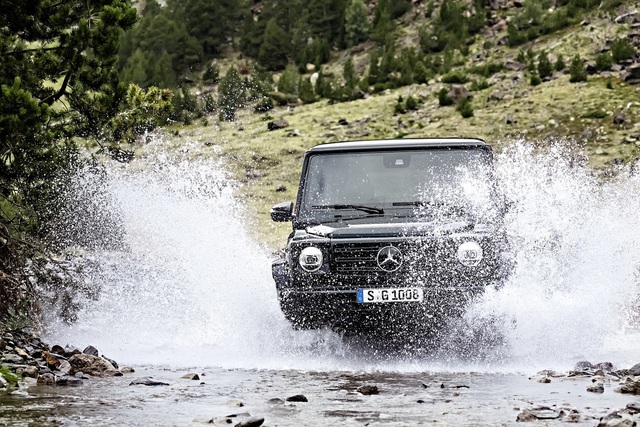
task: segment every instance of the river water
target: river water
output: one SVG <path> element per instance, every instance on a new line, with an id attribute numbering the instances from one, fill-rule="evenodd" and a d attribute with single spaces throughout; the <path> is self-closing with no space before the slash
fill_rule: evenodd
<path id="1" fill-rule="evenodd" d="M 166 151 L 161 138 L 148 145 L 148 154 L 128 165 L 112 165 L 108 174 L 109 209 L 117 209 L 125 229 L 125 249 L 86 253 L 97 265 L 88 280 L 101 290 L 96 300 L 87 300 L 73 326 L 51 320 L 48 342 L 80 346 L 91 344 L 122 365 L 135 365 L 137 373 L 118 378 L 90 380 L 80 388 L 30 387 L 28 397 L 13 397 L 0 419 L 8 424 L 33 419 L 36 423 L 74 425 L 184 425 L 204 423 L 231 414 L 245 412 L 266 418 L 265 425 L 409 425 L 437 423 L 444 425 L 510 425 L 520 410 L 536 404 L 578 409 L 582 422 L 593 425 L 596 418 L 639 399 L 612 392 L 616 384 L 607 382 L 604 394 L 586 393 L 589 379 L 555 378 L 548 384 L 540 384 L 534 374 L 543 369 L 569 372 L 577 361 L 612 362 L 616 368 L 627 368 L 640 361 L 639 302 L 640 230 L 637 220 L 640 209 L 640 176 L 622 169 L 617 178 L 601 181 L 560 143 L 538 154 L 525 142 L 514 142 L 496 158 L 499 181 L 512 205 L 507 220 L 517 268 L 507 284 L 498 291 L 488 291 L 438 344 L 424 353 L 397 351 L 377 342 L 345 339 L 329 331 L 293 331 L 281 315 L 270 275 L 270 253 L 250 238 L 245 226 L 242 202 L 234 198 L 234 185 L 218 161 L 192 154 L 198 150 L 197 142 L 186 144 L 181 151 Z M 129 386 L 132 379 L 151 376 L 170 385 L 157 387 Z M 267 400 L 304 393 L 309 403 L 267 404 Z M 364 396 L 354 390 L 363 384 L 378 384 L 380 395 Z M 186 372 L 206 373 L 198 382 L 179 378 Z"/>

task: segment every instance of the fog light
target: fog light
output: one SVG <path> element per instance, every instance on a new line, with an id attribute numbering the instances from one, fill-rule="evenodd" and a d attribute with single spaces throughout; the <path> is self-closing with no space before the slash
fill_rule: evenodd
<path id="1" fill-rule="evenodd" d="M 302 268 L 306 271 L 311 272 L 317 271 L 322 266 L 323 262 L 323 255 L 320 249 L 313 247 L 305 247 L 301 252 L 299 259 L 299 263 Z"/>
<path id="2" fill-rule="evenodd" d="M 476 266 L 480 263 L 483 258 L 483 251 L 480 245 L 475 242 L 470 241 L 464 243 L 460 245 L 457 251 L 457 257 L 460 262 L 464 265 L 468 267 L 472 267 Z"/>

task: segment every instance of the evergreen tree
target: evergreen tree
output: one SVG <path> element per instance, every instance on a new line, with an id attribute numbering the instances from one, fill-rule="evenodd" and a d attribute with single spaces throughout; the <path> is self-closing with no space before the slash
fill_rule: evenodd
<path id="1" fill-rule="evenodd" d="M 294 66 L 290 65 L 285 70 L 281 75 L 278 81 L 277 87 L 278 91 L 283 93 L 291 95 L 298 95 L 298 88 L 299 74 Z"/>
<path id="2" fill-rule="evenodd" d="M 290 51 L 290 42 L 289 37 L 285 31 L 279 25 L 273 17 L 267 24 L 263 41 L 258 54 L 258 60 L 262 66 L 269 70 L 279 70 L 285 68 L 288 62 L 288 55 Z"/>
<path id="3" fill-rule="evenodd" d="M 177 87 L 177 81 L 175 73 L 172 67 L 172 60 L 170 55 L 165 51 L 156 63 L 154 67 L 154 71 L 152 79 L 155 85 L 161 88 L 173 88 Z"/>
<path id="4" fill-rule="evenodd" d="M 236 67 L 231 67 L 227 72 L 221 81 L 218 89 L 219 93 L 219 98 L 218 102 L 220 109 L 220 120 L 227 121 L 234 121 L 236 112 L 239 109 L 243 107 L 246 100 L 245 86 Z"/>
<path id="5" fill-rule="evenodd" d="M 237 2 L 234 0 L 218 0 L 214 1 L 206 0 L 186 0 L 184 6 L 184 18 L 190 35 L 196 38 L 206 55 L 215 55 L 221 53 L 221 48 L 226 42 L 226 37 L 232 34 L 237 16 Z"/>
<path id="6" fill-rule="evenodd" d="M 371 31 L 370 38 L 378 43 L 383 44 L 387 41 L 388 36 L 393 33 L 394 26 L 391 17 L 391 12 L 390 12 L 392 0 L 380 0 L 377 5 L 374 14 Z"/>
<path id="7" fill-rule="evenodd" d="M 350 0 L 345 13 L 345 34 L 347 46 L 353 46 L 367 40 L 369 31 L 369 25 L 367 15 L 367 11 L 364 0 Z"/>
<path id="8" fill-rule="evenodd" d="M 122 75 L 124 81 L 136 84 L 143 87 L 146 87 L 149 80 L 149 75 L 148 71 L 151 65 L 149 60 L 141 49 L 136 49 L 127 61 Z"/>
<path id="9" fill-rule="evenodd" d="M 547 52 L 542 51 L 538 56 L 538 62 L 537 69 L 539 77 L 542 79 L 549 77 L 553 74 L 553 66 L 548 58 Z"/>
<path id="10" fill-rule="evenodd" d="M 374 85 L 377 83 L 382 83 L 381 75 L 379 65 L 380 58 L 380 54 L 378 50 L 376 50 L 371 53 L 370 58 L 368 76 L 368 85 Z"/>
<path id="11" fill-rule="evenodd" d="M 586 68 L 581 59 L 579 55 L 575 55 L 571 62 L 569 70 L 570 74 L 570 82 L 574 83 L 577 82 L 583 82 L 587 80 L 587 73 Z"/>
<path id="12" fill-rule="evenodd" d="M 306 76 L 301 76 L 299 82 L 298 86 L 299 90 L 299 97 L 302 102 L 306 104 L 313 103 L 317 101 L 317 97 L 310 79 L 305 77 Z"/>
<path id="13" fill-rule="evenodd" d="M 357 78 L 352 58 L 350 56 L 345 63 L 343 67 L 343 77 L 345 81 L 345 85 L 352 90 L 358 83 L 358 78 Z"/>

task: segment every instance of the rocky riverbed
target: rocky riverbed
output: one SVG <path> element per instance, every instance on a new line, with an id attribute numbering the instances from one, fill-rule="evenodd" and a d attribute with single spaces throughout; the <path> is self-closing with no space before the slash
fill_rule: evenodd
<path id="1" fill-rule="evenodd" d="M 533 375 L 467 372 L 321 371 L 290 370 L 228 369 L 212 367 L 165 368 L 154 366 L 120 367 L 117 362 L 101 355 L 95 347 L 88 346 L 82 351 L 75 347 L 49 346 L 36 336 L 25 333 L 4 333 L 0 342 L 2 364 L 21 379 L 16 387 L 0 376 L 0 425 L 201 425 L 206 424 L 239 426 L 360 425 L 552 425 L 566 422 L 602 426 L 634 426 L 640 421 L 640 364 L 622 370 L 609 363 L 580 362 L 570 371 L 563 373 L 546 370 Z"/>

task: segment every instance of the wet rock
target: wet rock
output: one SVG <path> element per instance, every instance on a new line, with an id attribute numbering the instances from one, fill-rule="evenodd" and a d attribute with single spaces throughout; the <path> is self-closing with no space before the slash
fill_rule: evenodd
<path id="1" fill-rule="evenodd" d="M 598 383 L 591 386 L 587 387 L 587 392 L 598 393 L 604 393 L 604 386 L 602 383 Z"/>
<path id="2" fill-rule="evenodd" d="M 167 386 L 170 384 L 150 379 L 152 378 L 140 378 L 142 379 L 137 379 L 133 381 L 129 384 L 130 386 L 134 385 L 155 386 Z"/>
<path id="3" fill-rule="evenodd" d="M 379 390 L 377 386 L 375 385 L 365 385 L 358 388 L 357 387 L 357 392 L 358 392 L 363 395 L 375 395 L 379 394 Z"/>
<path id="4" fill-rule="evenodd" d="M 338 120 L 338 124 L 342 126 L 346 126 L 350 124 L 349 123 L 346 119 L 342 118 L 341 118 Z"/>
<path id="5" fill-rule="evenodd" d="M 112 364 L 116 370 L 119 369 L 118 363 L 114 360 L 107 357 L 103 355 L 102 358 L 106 360 Z"/>
<path id="6" fill-rule="evenodd" d="M 6 343 L 3 338 L 0 338 L 0 351 L 4 351 L 6 347 Z"/>
<path id="7" fill-rule="evenodd" d="M 123 367 L 121 370 L 122 373 L 125 374 L 129 373 L 133 373 L 135 372 L 134 368 L 130 367 Z"/>
<path id="8" fill-rule="evenodd" d="M 232 407 L 243 407 L 245 406 L 243 402 L 240 400 L 236 399 L 232 399 L 226 402 L 226 404 L 227 406 Z"/>
<path id="9" fill-rule="evenodd" d="M 98 350 L 94 347 L 90 345 L 84 349 L 82 353 L 88 355 L 98 357 L 99 355 L 99 354 Z"/>
<path id="10" fill-rule="evenodd" d="M 182 379 L 195 380 L 200 380 L 200 378 L 198 374 L 196 373 L 189 373 L 187 374 L 186 374 L 181 377 Z"/>
<path id="11" fill-rule="evenodd" d="M 250 417 L 246 419 L 235 425 L 235 427 L 257 427 L 261 426 L 264 422 L 264 418 L 260 417 Z"/>
<path id="12" fill-rule="evenodd" d="M 100 357 L 87 354 L 78 354 L 73 356 L 68 360 L 72 367 L 71 374 L 74 374 L 78 371 L 94 376 L 104 376 L 108 371 L 111 373 L 117 369 L 108 361 Z"/>
<path id="13" fill-rule="evenodd" d="M 82 352 L 81 350 L 75 347 L 71 346 L 65 346 L 64 351 L 65 358 L 66 357 L 70 357 L 76 354 L 81 354 Z"/>
<path id="14" fill-rule="evenodd" d="M 44 352 L 43 353 L 43 358 L 49 368 L 53 370 L 57 368 L 60 364 L 60 360 L 58 359 L 58 355 L 46 351 Z"/>
<path id="15" fill-rule="evenodd" d="M 62 346 L 58 345 L 53 345 L 51 348 L 51 352 L 57 354 L 64 354 L 65 352 L 64 348 Z"/>
<path id="16" fill-rule="evenodd" d="M 297 395 L 291 396 L 286 399 L 287 402 L 308 402 L 308 401 L 307 397 L 301 394 Z"/>
<path id="17" fill-rule="evenodd" d="M 640 403 L 638 402 L 634 402 L 627 404 L 625 410 L 626 410 L 633 414 L 640 413 Z"/>
<path id="18" fill-rule="evenodd" d="M 70 363 L 68 361 L 64 360 L 62 360 L 59 365 L 58 368 L 59 371 L 65 375 L 71 374 L 70 373 L 72 368 Z"/>
<path id="19" fill-rule="evenodd" d="M 79 386 L 83 384 L 83 383 L 82 379 L 77 378 L 73 376 L 64 375 L 66 376 L 56 377 L 55 384 L 57 386 Z"/>
<path id="20" fill-rule="evenodd" d="M 601 418 L 596 427 L 631 427 L 637 425 L 634 421 L 632 416 L 628 414 L 615 411 Z"/>
<path id="21" fill-rule="evenodd" d="M 23 358 L 22 358 L 16 354 L 10 353 L 3 355 L 1 361 L 4 364 L 20 364 L 24 363 L 24 362 Z"/>
<path id="22" fill-rule="evenodd" d="M 636 377 L 632 378 L 630 376 L 622 386 L 615 389 L 614 391 L 621 393 L 630 394 L 640 394 L 640 377 Z"/>
<path id="23" fill-rule="evenodd" d="M 545 406 L 536 406 L 538 407 L 528 408 L 519 413 L 516 419 L 517 422 L 527 422 L 539 420 L 545 420 L 558 419 L 563 413 L 550 408 Z"/>
<path id="24" fill-rule="evenodd" d="M 30 355 L 23 349 L 19 347 L 15 347 L 14 349 L 14 353 L 21 357 L 22 359 L 27 360 L 32 359 Z"/>
<path id="25" fill-rule="evenodd" d="M 267 123 L 267 127 L 269 131 L 272 131 L 281 129 L 285 128 L 289 126 L 289 123 L 284 119 L 280 119 Z"/>
<path id="26" fill-rule="evenodd" d="M 640 376 L 640 362 L 629 369 L 629 373 L 628 375 L 636 376 Z"/>
<path id="27" fill-rule="evenodd" d="M 551 379 L 549 377 L 545 377 L 540 379 L 539 378 L 538 383 L 544 383 L 542 384 L 551 383 Z"/>
<path id="28" fill-rule="evenodd" d="M 2 374 L 0 374 L 0 390 L 2 390 L 8 388 L 8 383 L 4 378 Z"/>
<path id="29" fill-rule="evenodd" d="M 286 402 L 285 401 L 279 398 L 272 398 L 267 401 L 267 404 L 274 405 L 282 405 Z"/>
<path id="30" fill-rule="evenodd" d="M 55 385 L 56 379 L 55 375 L 51 373 L 44 373 L 46 374 L 39 375 L 37 379 L 37 384 L 40 385 Z"/>
<path id="31" fill-rule="evenodd" d="M 39 370 L 38 367 L 34 366 L 25 366 L 27 367 L 20 368 L 16 370 L 17 374 L 23 376 L 21 377 L 37 378 L 39 374 Z"/>

